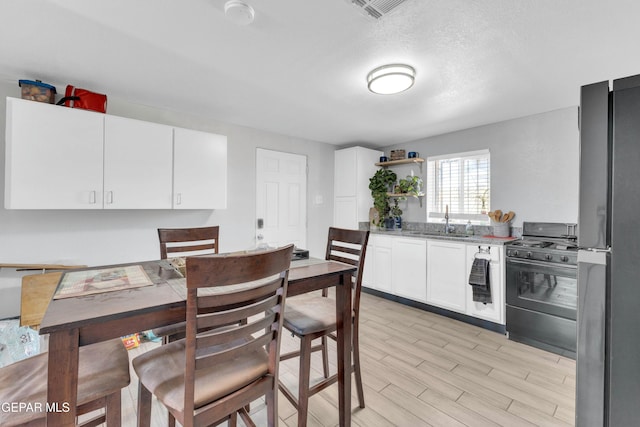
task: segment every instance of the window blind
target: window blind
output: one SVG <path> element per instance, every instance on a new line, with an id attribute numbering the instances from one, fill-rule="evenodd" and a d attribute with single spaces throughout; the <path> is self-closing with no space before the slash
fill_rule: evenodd
<path id="1" fill-rule="evenodd" d="M 488 150 L 460 153 L 447 156 L 432 157 L 427 159 L 427 173 L 428 179 L 427 206 L 428 220 L 437 221 L 443 219 L 446 208 L 448 206 L 450 220 L 481 222 L 489 222 L 486 214 L 490 208 L 490 155 Z"/>

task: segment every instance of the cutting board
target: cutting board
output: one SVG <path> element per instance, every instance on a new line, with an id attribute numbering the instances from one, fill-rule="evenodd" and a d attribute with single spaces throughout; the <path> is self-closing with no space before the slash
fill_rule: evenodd
<path id="1" fill-rule="evenodd" d="M 62 274 L 62 272 L 53 272 L 43 274 L 29 275 L 22 278 L 21 295 L 20 326 L 28 326 L 37 328 L 40 324 L 53 295 Z"/>

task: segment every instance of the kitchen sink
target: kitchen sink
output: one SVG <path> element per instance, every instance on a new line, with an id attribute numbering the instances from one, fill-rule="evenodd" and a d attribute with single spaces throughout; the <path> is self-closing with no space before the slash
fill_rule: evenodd
<path id="1" fill-rule="evenodd" d="M 427 236 L 448 237 L 462 238 L 466 238 L 470 237 L 470 236 L 466 234 L 456 233 L 449 233 L 447 234 L 443 232 L 438 232 L 416 231 L 411 231 L 410 234 L 415 235 Z"/>

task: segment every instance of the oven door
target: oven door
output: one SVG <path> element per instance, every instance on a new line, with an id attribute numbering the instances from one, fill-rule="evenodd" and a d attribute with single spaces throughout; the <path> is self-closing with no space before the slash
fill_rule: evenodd
<path id="1" fill-rule="evenodd" d="M 577 267 L 572 265 L 565 265 L 551 264 L 537 261 L 512 258 L 506 258 L 506 301 L 508 305 L 524 308 L 534 311 L 562 317 L 568 319 L 575 320 L 577 312 Z"/>

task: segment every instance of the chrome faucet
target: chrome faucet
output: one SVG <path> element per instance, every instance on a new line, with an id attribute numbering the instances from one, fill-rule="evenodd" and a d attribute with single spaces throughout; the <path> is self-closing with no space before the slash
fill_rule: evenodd
<path id="1" fill-rule="evenodd" d="M 448 205 L 446 205 L 445 216 L 444 215 L 445 221 L 445 234 L 447 234 L 451 233 L 455 231 L 455 227 L 454 226 L 449 224 L 449 218 L 448 209 Z"/>

